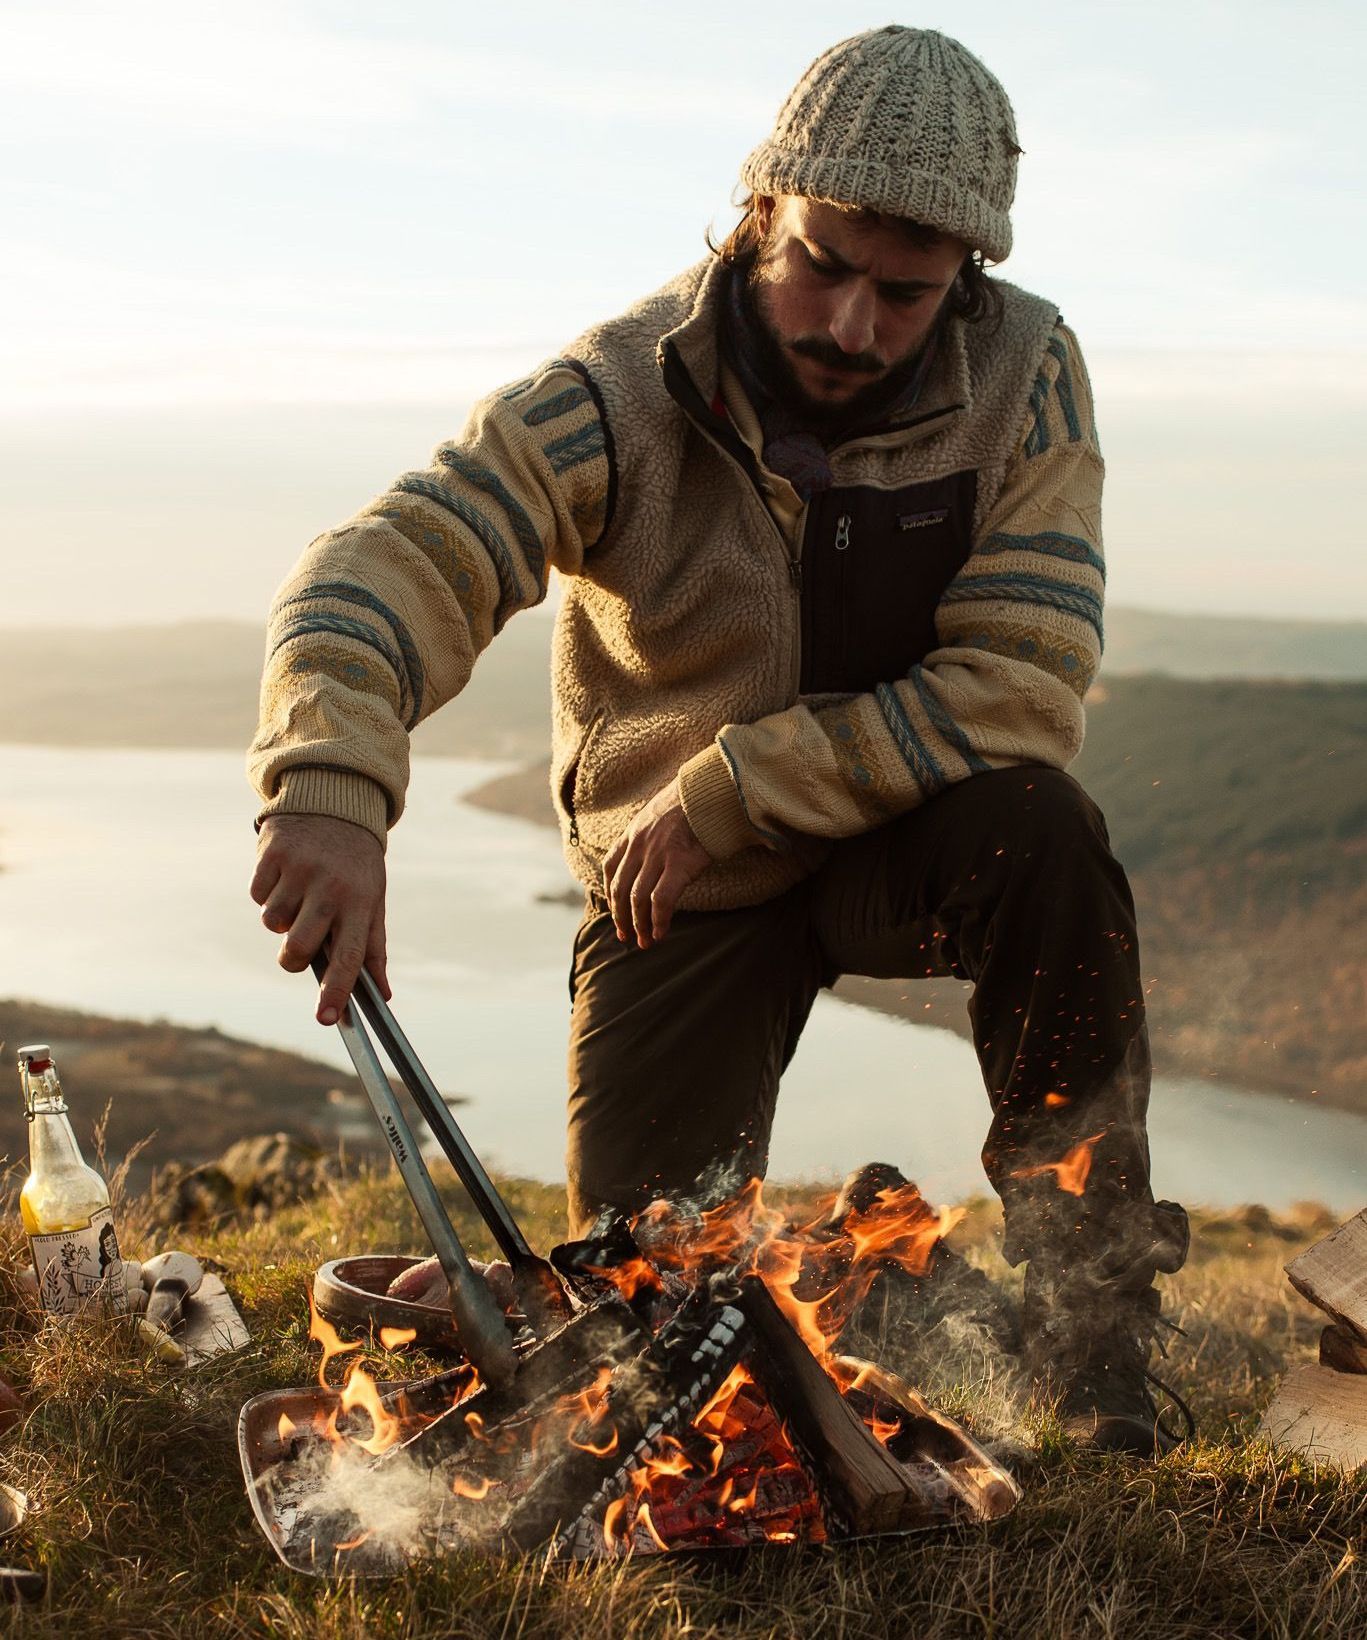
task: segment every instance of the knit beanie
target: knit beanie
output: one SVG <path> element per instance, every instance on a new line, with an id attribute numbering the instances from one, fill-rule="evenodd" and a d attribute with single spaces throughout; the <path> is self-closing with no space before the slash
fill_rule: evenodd
<path id="1" fill-rule="evenodd" d="M 818 57 L 788 96 L 770 137 L 746 158 L 741 180 L 758 195 L 798 195 L 911 219 L 961 239 L 996 263 L 1005 259 L 1013 243 L 1009 212 L 1014 195 L 1018 147 L 1012 107 L 1000 82 L 958 42 L 936 31 L 891 25 L 846 39 Z"/>

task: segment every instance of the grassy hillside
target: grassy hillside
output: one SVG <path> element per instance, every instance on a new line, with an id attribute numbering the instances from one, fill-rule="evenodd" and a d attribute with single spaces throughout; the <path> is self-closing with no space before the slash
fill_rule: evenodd
<path id="1" fill-rule="evenodd" d="M 180 1238 L 189 1252 L 218 1261 L 254 1335 L 249 1351 L 177 1379 L 112 1325 L 38 1329 L 30 1301 L 12 1288 L 0 1318 L 0 1371 L 24 1397 L 27 1419 L 0 1444 L 3 1478 L 29 1493 L 33 1513 L 5 1548 L 8 1563 L 43 1567 L 50 1585 L 43 1607 L 15 1616 L 15 1633 L 128 1640 L 189 1635 L 224 1640 L 271 1634 L 311 1640 L 685 1640 L 843 1640 L 1125 1636 L 1127 1640 L 1361 1634 L 1367 1626 L 1367 1587 L 1359 1552 L 1367 1526 L 1367 1491 L 1348 1478 L 1269 1451 L 1253 1437 L 1257 1414 L 1286 1366 L 1312 1358 L 1319 1318 L 1289 1292 L 1280 1266 L 1328 1228 L 1323 1215 L 1195 1217 L 1193 1258 L 1168 1287 L 1168 1308 L 1184 1328 L 1163 1371 L 1195 1407 L 1202 1438 L 1156 1465 L 1092 1456 L 1070 1448 L 1047 1418 L 1023 1405 L 1002 1362 L 964 1348 L 962 1335 L 886 1333 L 870 1349 L 986 1439 L 1003 1438 L 1025 1497 L 1007 1520 L 819 1550 L 771 1549 L 568 1568 L 461 1553 L 385 1582 L 322 1581 L 286 1571 L 252 1523 L 233 1438 L 240 1405 L 265 1389 L 311 1383 L 319 1360 L 307 1343 L 306 1292 L 316 1265 L 344 1250 L 421 1247 L 421 1233 L 395 1179 L 386 1170 L 249 1224 Z M 515 1182 L 509 1193 L 534 1246 L 545 1247 L 561 1230 L 559 1194 Z M 994 1214 L 980 1206 L 954 1236 L 971 1258 L 1004 1281 Z M 425 1359 L 370 1351 L 377 1377 L 417 1375 Z M 127 1252 L 144 1257 L 166 1243 L 139 1238 L 139 1203 L 122 1210 Z M 13 1205 L 0 1216 L 3 1254 L 23 1258 Z M 488 1251 L 456 1196 L 450 1199 L 463 1240 Z M 801 1193 L 788 1193 L 794 1212 L 811 1206 Z"/>
<path id="2" fill-rule="evenodd" d="M 1164 1069 L 1313 1097 L 1367 1114 L 1367 724 L 1367 684 L 1200 682 L 1158 677 L 1114 678 L 1093 692 L 1086 748 L 1073 769 L 1104 810 L 1117 854 L 1132 873 L 1157 1056 Z M 847 980 L 839 994 L 897 1015 L 965 1031 L 964 987 L 952 983 L 907 985 L 900 981 Z M 539 764 L 481 787 L 469 801 L 546 824 L 552 823 L 546 766 Z"/>
<path id="3" fill-rule="evenodd" d="M 1117 851 L 1132 869 L 1198 864 L 1215 870 L 1224 861 L 1284 859 L 1289 879 L 1302 870 L 1309 890 L 1356 876 L 1355 851 L 1367 844 L 1367 683 L 1237 681 L 1193 683 L 1164 676 L 1108 679 L 1089 696 L 1087 743 L 1073 770 L 1103 807 Z"/>
<path id="4" fill-rule="evenodd" d="M 0 1104 L 0 1157 L 22 1162 L 28 1151 L 26 1124 L 12 1069 L 14 1051 L 25 1042 L 48 1042 L 74 1102 L 72 1120 L 89 1160 L 91 1132 L 109 1107 L 105 1145 L 110 1160 L 117 1160 L 142 1141 L 151 1140 L 134 1166 L 133 1181 L 144 1182 L 151 1165 L 172 1160 L 195 1164 L 218 1157 L 233 1141 L 248 1134 L 279 1130 L 334 1149 L 338 1102 L 328 1097 L 335 1090 L 359 1101 L 360 1085 L 351 1075 L 300 1055 L 235 1039 L 211 1028 L 200 1030 L 91 1015 L 44 1004 L 0 999 L 0 1042 L 6 1050 Z"/>

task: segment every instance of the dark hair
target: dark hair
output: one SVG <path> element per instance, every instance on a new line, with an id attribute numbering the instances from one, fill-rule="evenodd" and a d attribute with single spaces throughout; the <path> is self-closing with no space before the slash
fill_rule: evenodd
<path id="1" fill-rule="evenodd" d="M 988 276 L 982 252 L 974 249 L 963 261 L 945 304 L 945 317 L 962 319 L 966 324 L 989 320 L 993 327 L 1000 323 L 1003 307 L 1001 292 Z M 710 228 L 705 237 L 709 249 L 728 267 L 743 267 L 753 262 L 762 247 L 763 235 L 760 225 L 758 206 L 761 196 L 749 192 L 737 202 L 744 213 L 740 221 L 719 245 L 714 239 Z M 860 224 L 887 223 L 919 249 L 928 249 L 942 237 L 938 230 L 920 222 L 854 206 L 836 206 L 851 220 Z"/>

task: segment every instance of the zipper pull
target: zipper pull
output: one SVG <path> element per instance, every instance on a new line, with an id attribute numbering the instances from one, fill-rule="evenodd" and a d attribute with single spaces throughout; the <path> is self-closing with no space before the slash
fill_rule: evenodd
<path id="1" fill-rule="evenodd" d="M 841 552 L 846 551 L 850 544 L 851 516 L 847 514 L 842 514 L 837 521 L 835 540 L 835 550 Z"/>
<path id="2" fill-rule="evenodd" d="M 800 594 L 802 590 L 803 578 L 802 565 L 800 559 L 790 558 L 788 562 L 788 570 L 790 581 L 795 591 Z"/>

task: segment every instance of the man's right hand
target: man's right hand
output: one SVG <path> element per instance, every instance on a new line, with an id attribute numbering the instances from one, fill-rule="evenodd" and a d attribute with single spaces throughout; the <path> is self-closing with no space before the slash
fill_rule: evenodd
<path id="1" fill-rule="evenodd" d="M 284 936 L 277 960 L 288 972 L 302 972 L 326 941 L 330 959 L 320 990 L 316 1017 L 323 1026 L 338 1022 L 364 962 L 387 1001 L 391 995 L 386 974 L 384 911 L 386 881 L 384 852 L 377 838 L 364 827 L 324 815 L 270 815 L 260 827 L 256 867 L 250 890 L 252 899 L 263 907 L 261 919 L 266 929 Z"/>

